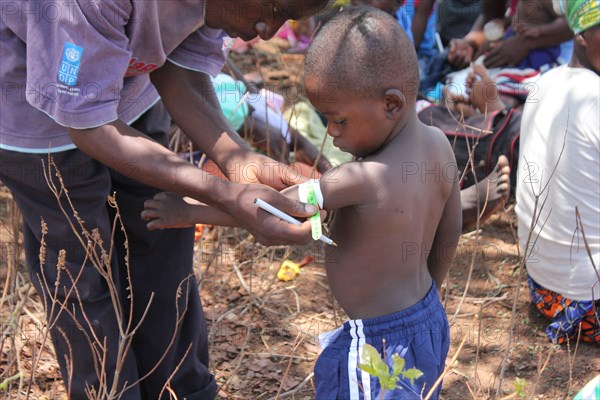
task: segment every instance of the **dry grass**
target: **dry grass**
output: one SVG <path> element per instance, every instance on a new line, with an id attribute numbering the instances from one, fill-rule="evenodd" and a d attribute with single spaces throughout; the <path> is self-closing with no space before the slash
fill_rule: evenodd
<path id="1" fill-rule="evenodd" d="M 244 231 L 216 228 L 197 244 L 196 262 L 202 296 L 210 329 L 212 367 L 220 386 L 219 398 L 258 399 L 281 398 L 310 399 L 314 395 L 312 368 L 318 354 L 317 334 L 340 325 L 344 317 L 327 290 L 319 248 L 265 248 L 254 243 Z M 456 317 L 451 329 L 452 341 L 442 391 L 442 399 L 497 399 L 516 396 L 515 378 L 523 378 L 525 398 L 569 398 L 594 375 L 594 348 L 587 346 L 554 347 L 542 336 L 543 321 L 533 313 L 527 294 L 523 291 L 516 297 L 519 260 L 515 255 L 515 242 L 510 238 L 510 215 L 498 215 L 491 223 L 489 232 L 483 229 L 476 240 L 473 233 L 461 239 L 457 265 L 451 272 L 442 295 L 450 318 Z M 13 218 L 17 210 L 6 194 L 1 202 L 2 218 L 2 306 L 3 334 L 0 349 L 0 377 L 4 390 L 0 395 L 4 399 L 60 399 L 66 396 L 50 344 L 44 340 L 46 328 L 41 300 L 32 290 L 23 267 L 23 259 L 19 251 L 18 220 Z M 287 258 L 298 260 L 308 253 L 316 256 L 315 262 L 304 268 L 300 276 L 290 283 L 279 282 L 275 277 L 278 261 Z M 505 378 L 498 394 L 499 374 L 504 364 Z M 3 250 L 17 247 L 13 262 L 8 260 L 13 251 Z M 466 278 L 471 270 L 471 280 L 467 294 Z M 509 348 L 511 352 L 506 362 L 503 356 Z"/>

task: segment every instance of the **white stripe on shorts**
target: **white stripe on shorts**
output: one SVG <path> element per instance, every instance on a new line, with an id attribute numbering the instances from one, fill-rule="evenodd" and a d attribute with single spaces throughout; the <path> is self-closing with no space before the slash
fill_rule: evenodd
<path id="1" fill-rule="evenodd" d="M 371 400 L 370 376 L 371 375 L 361 370 L 359 372 L 361 375 L 362 386 L 364 390 L 364 400 Z M 365 337 L 363 329 L 363 325 L 362 320 L 355 320 L 357 327 L 357 332 L 359 340 L 358 341 L 358 347 L 359 361 L 360 359 L 360 354 L 362 354 L 363 348 L 365 344 Z"/>
<path id="2" fill-rule="evenodd" d="M 360 400 L 359 394 L 358 379 L 357 375 L 358 359 L 358 338 L 356 330 L 356 325 L 353 320 L 349 320 L 350 326 L 350 332 L 352 339 L 350 346 L 348 357 L 348 372 L 349 384 L 350 400 Z"/>

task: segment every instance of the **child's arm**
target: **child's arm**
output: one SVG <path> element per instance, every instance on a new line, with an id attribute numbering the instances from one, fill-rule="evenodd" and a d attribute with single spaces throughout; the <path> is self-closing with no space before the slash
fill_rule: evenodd
<path id="1" fill-rule="evenodd" d="M 349 162 L 338 166 L 330 170 L 321 177 L 319 181 L 321 190 L 323 197 L 323 209 L 330 211 L 349 206 L 358 205 L 366 203 L 372 194 L 377 192 L 373 186 L 373 180 L 368 179 L 368 162 L 359 161 L 361 162 Z M 282 193 L 291 199 L 298 200 L 298 190 L 296 185 L 283 190 Z"/>
<path id="2" fill-rule="evenodd" d="M 142 219 L 149 221 L 146 226 L 150 230 L 169 228 L 177 228 L 193 226 L 198 223 L 223 226 L 241 226 L 241 224 L 230 215 L 204 204 L 190 198 L 184 198 L 176 193 L 161 192 L 154 196 L 154 198 L 146 201 L 141 215 Z"/>
<path id="3" fill-rule="evenodd" d="M 428 259 L 428 267 L 430 274 L 435 281 L 438 289 L 439 290 L 444 279 L 455 256 L 459 238 L 461 233 L 462 225 L 462 212 L 460 194 L 459 180 L 455 179 L 450 195 L 447 201 L 439 224 L 436 233 Z"/>

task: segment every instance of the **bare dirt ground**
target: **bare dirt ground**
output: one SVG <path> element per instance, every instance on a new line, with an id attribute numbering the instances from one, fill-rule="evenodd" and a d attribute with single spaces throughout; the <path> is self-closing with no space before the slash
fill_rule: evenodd
<path id="1" fill-rule="evenodd" d="M 197 274 L 210 331 L 211 367 L 220 386 L 218 398 L 243 400 L 283 398 L 296 399 L 312 399 L 314 395 L 313 367 L 320 350 L 317 335 L 340 325 L 346 318 L 327 289 L 321 246 L 265 248 L 257 244 L 242 230 L 220 228 L 206 229 L 196 248 Z M 600 370 L 598 346 L 573 343 L 568 346 L 553 346 L 544 336 L 545 322 L 530 301 L 525 279 L 519 281 L 519 256 L 515 238 L 516 221 L 510 205 L 507 211 L 500 211 L 479 231 L 462 235 L 457 259 L 441 293 L 451 325 L 452 344 L 447 362 L 447 371 L 440 398 L 448 400 L 517 398 L 534 399 L 569 399 Z M 0 399 L 62 399 L 66 397 L 49 339 L 44 339 L 45 327 L 41 301 L 29 284 L 23 263 L 17 211 L 6 188 L 0 187 L 0 316 L 2 336 L 0 340 Z M 277 280 L 276 274 L 282 260 L 289 259 L 298 262 L 308 256 L 314 257 L 291 282 Z M 272 67 L 262 74 L 267 80 L 283 82 L 297 81 L 292 57 L 276 58 L 288 64 L 284 71 Z M 269 58 L 260 53 L 256 59 L 243 59 L 242 66 L 247 69 Z M 503 367 L 506 371 L 499 391 L 499 380 Z M 514 328 L 511 336 L 511 318 L 514 303 Z"/>

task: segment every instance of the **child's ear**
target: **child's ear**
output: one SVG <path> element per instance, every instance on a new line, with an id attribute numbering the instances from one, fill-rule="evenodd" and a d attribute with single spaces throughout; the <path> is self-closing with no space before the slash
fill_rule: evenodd
<path id="1" fill-rule="evenodd" d="M 388 118 L 393 119 L 397 119 L 403 111 L 406 106 L 406 98 L 400 89 L 390 88 L 385 91 L 384 96 L 385 105 L 386 111 Z"/>

